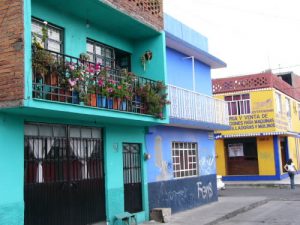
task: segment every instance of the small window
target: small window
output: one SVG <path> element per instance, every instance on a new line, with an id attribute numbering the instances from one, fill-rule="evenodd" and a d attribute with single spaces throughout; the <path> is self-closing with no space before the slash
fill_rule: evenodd
<path id="1" fill-rule="evenodd" d="M 250 95 L 248 94 L 243 94 L 241 95 L 225 96 L 225 101 L 228 102 L 228 107 L 229 115 L 237 115 L 250 114 Z"/>
<path id="2" fill-rule="evenodd" d="M 291 118 L 291 108 L 290 99 L 286 97 L 285 99 L 286 105 L 286 114 L 288 118 Z"/>
<path id="3" fill-rule="evenodd" d="M 63 29 L 51 24 L 47 24 L 48 36 L 44 43 L 42 43 L 43 31 L 42 33 L 43 28 L 45 25 L 43 21 L 33 18 L 32 21 L 32 38 L 33 40 L 34 36 L 36 37 L 37 41 L 41 43 L 45 49 L 60 53 L 64 52 L 63 51 Z"/>
<path id="4" fill-rule="evenodd" d="M 172 148 L 173 170 L 173 174 L 175 178 L 189 177 L 198 175 L 198 150 L 197 143 L 189 142 L 172 142 Z"/>
<path id="5" fill-rule="evenodd" d="M 276 92 L 275 94 L 276 106 L 276 113 L 281 114 L 282 112 L 282 105 L 281 98 L 281 94 L 280 94 Z"/>

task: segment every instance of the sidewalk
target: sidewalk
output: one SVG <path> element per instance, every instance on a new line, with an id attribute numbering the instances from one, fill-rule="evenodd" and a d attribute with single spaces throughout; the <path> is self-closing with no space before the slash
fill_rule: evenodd
<path id="1" fill-rule="evenodd" d="M 206 205 L 174 214 L 172 214 L 171 219 L 166 225 L 213 225 L 219 222 L 232 217 L 240 213 L 244 212 L 261 205 L 267 203 L 267 199 L 263 197 L 219 197 L 219 201 Z M 162 225 L 162 223 L 152 221 L 141 224 L 144 225 Z"/>
<path id="2" fill-rule="evenodd" d="M 290 187 L 290 181 L 289 177 L 286 178 L 281 180 L 271 181 L 224 181 L 225 185 L 227 188 L 234 187 L 273 187 L 286 188 Z M 300 187 L 300 174 L 296 174 L 298 175 L 295 175 L 295 185 Z"/>
<path id="3" fill-rule="evenodd" d="M 165 225 L 214 225 L 223 220 L 228 219 L 235 216 L 240 213 L 244 212 L 256 207 L 267 203 L 268 202 L 267 198 L 263 197 L 230 197 L 219 197 L 217 202 L 195 208 L 174 214 L 172 214 L 170 221 Z M 286 179 L 275 181 L 225 181 L 226 188 L 237 187 L 272 187 L 287 188 L 290 186 L 290 182 L 289 177 L 285 178 Z M 299 174 L 295 176 L 295 185 L 300 187 L 300 176 Z M 144 225 L 161 225 L 162 223 L 152 221 L 141 224 Z"/>

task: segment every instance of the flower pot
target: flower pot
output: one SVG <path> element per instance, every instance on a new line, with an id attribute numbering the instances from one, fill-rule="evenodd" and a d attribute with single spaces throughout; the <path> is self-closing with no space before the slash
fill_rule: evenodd
<path id="1" fill-rule="evenodd" d="M 113 100 L 110 96 L 107 100 L 107 105 L 108 107 L 106 108 L 113 109 Z"/>
<path id="2" fill-rule="evenodd" d="M 90 106 L 96 107 L 97 103 L 97 101 L 96 94 L 91 94 L 90 97 Z"/>
<path id="3" fill-rule="evenodd" d="M 126 111 L 127 109 L 127 101 L 125 100 L 123 100 L 121 104 L 121 110 Z"/>
<path id="4" fill-rule="evenodd" d="M 72 94 L 72 103 L 75 104 L 79 104 L 79 93 L 75 91 L 73 91 Z"/>
<path id="5" fill-rule="evenodd" d="M 85 105 L 84 101 L 80 101 L 79 104 L 79 105 L 84 106 Z"/>
<path id="6" fill-rule="evenodd" d="M 102 100 L 104 96 L 102 96 L 98 94 L 97 95 L 97 107 L 105 107 L 106 103 L 106 98 L 103 105 L 103 103 Z"/>
<path id="7" fill-rule="evenodd" d="M 68 100 L 70 99 L 70 95 L 71 95 L 70 91 L 62 89 L 61 90 L 60 88 L 59 93 L 58 101 L 63 102 L 69 102 Z"/>
<path id="8" fill-rule="evenodd" d="M 121 105 L 121 98 L 117 97 L 118 98 L 114 98 L 113 109 L 117 110 L 120 109 Z"/>

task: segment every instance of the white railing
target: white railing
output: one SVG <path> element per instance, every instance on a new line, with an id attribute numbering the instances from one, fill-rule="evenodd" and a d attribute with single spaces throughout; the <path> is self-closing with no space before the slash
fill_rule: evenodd
<path id="1" fill-rule="evenodd" d="M 170 117 L 187 120 L 192 120 L 202 122 L 212 123 L 224 125 L 229 125 L 228 107 L 226 102 L 206 95 L 182 88 L 171 85 L 168 85 L 168 95 L 171 102 L 170 107 Z"/>

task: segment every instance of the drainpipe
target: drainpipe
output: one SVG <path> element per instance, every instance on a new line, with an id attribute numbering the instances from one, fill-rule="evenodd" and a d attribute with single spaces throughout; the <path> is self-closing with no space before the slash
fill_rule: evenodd
<path id="1" fill-rule="evenodd" d="M 195 63 L 194 56 L 189 56 L 191 57 L 185 57 L 182 59 L 191 59 L 192 61 L 192 74 L 193 88 L 194 93 L 196 91 L 195 88 Z"/>

